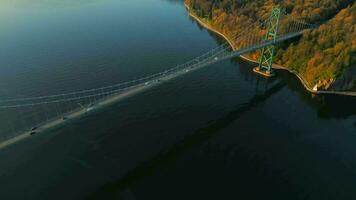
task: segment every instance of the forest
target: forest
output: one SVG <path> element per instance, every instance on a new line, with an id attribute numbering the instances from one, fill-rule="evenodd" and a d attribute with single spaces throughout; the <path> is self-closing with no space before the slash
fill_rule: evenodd
<path id="1" fill-rule="evenodd" d="M 317 85 L 320 90 L 356 90 L 356 5 L 353 0 L 185 0 L 186 5 L 199 17 L 229 38 L 235 38 L 238 33 L 247 24 L 254 23 L 261 19 L 267 19 L 273 6 L 279 6 L 289 15 L 300 20 L 320 25 L 317 29 L 305 31 L 301 37 L 295 40 L 285 42 L 279 45 L 278 44 L 275 63 L 282 65 L 295 71 L 305 79 L 310 87 Z M 247 55 L 256 59 L 259 53 L 257 52 Z"/>

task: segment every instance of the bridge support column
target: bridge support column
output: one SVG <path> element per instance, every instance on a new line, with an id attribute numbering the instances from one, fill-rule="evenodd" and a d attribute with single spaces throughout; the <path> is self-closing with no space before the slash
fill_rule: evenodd
<path id="1" fill-rule="evenodd" d="M 272 68 L 275 51 L 275 46 L 273 43 L 272 45 L 265 47 L 261 50 L 261 54 L 259 62 L 259 66 L 254 68 L 253 71 L 267 77 L 271 77 L 274 76 L 273 68 Z M 277 7 L 273 7 L 272 13 L 267 23 L 267 32 L 264 38 L 265 41 L 273 41 L 275 42 L 277 37 L 278 29 L 281 13 L 281 9 Z"/>

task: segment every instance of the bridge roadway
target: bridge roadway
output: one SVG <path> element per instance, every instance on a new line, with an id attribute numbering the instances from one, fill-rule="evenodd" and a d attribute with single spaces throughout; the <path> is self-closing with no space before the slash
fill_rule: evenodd
<path id="1" fill-rule="evenodd" d="M 278 37 L 276 41 L 263 41 L 259 43 L 246 48 L 242 48 L 236 51 L 228 51 L 231 47 L 227 47 L 220 49 L 218 48 L 216 53 L 211 53 L 211 55 L 208 53 L 193 60 L 192 64 L 179 68 L 175 71 L 171 72 L 163 73 L 159 76 L 141 83 L 129 87 L 124 90 L 113 91 L 111 95 L 107 97 L 102 99 L 95 104 L 90 107 L 84 108 L 79 108 L 68 113 L 64 115 L 66 119 L 63 119 L 63 116 L 60 116 L 37 126 L 38 128 L 35 135 L 40 134 L 48 130 L 64 124 L 70 122 L 70 121 L 83 116 L 96 110 L 112 104 L 117 102 L 148 89 L 159 85 L 165 82 L 173 79 L 182 75 L 202 68 L 206 66 L 244 54 L 264 47 L 269 45 L 287 40 L 291 38 L 296 37 L 302 34 L 302 32 L 297 32 Z M 27 139 L 31 137 L 31 131 L 27 131 L 13 138 L 0 142 L 0 149 L 5 148 L 22 140 Z"/>

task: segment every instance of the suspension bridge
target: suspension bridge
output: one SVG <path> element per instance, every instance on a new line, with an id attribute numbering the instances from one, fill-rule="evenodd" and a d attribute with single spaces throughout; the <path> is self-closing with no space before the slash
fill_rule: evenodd
<path id="1" fill-rule="evenodd" d="M 0 149 L 21 140 L 67 122 L 78 117 L 91 112 L 104 106 L 107 106 L 119 100 L 160 84 L 187 73 L 218 62 L 261 49 L 261 57 L 259 61 L 259 65 L 253 71 L 268 76 L 273 76 L 273 71 L 272 66 L 275 47 L 278 43 L 300 36 L 305 30 L 315 28 L 315 25 L 307 23 L 289 16 L 280 9 L 281 8 L 273 8 L 271 16 L 267 19 L 261 22 L 252 23 L 238 34 L 233 41 L 237 48 L 233 49 L 227 42 L 189 61 L 164 71 L 140 78 L 103 87 L 51 95 L 5 99 L 0 100 L 0 112 L 3 117 L 0 122 Z"/>

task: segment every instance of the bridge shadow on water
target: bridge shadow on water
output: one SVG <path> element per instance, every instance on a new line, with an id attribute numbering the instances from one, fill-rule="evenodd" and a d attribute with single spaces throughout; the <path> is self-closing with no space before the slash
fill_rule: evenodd
<path id="1" fill-rule="evenodd" d="M 173 165 L 179 158 L 193 149 L 219 134 L 222 130 L 226 128 L 246 113 L 278 93 L 287 88 L 290 92 L 288 94 L 296 94 L 300 100 L 312 108 L 316 112 L 318 117 L 322 119 L 333 119 L 346 118 L 356 115 L 356 110 L 349 107 L 356 101 L 356 97 L 349 97 L 325 95 L 316 96 L 311 94 L 305 90 L 299 80 L 293 75 L 285 71 L 277 71 L 277 77 L 272 79 L 267 79 L 258 76 L 251 72 L 253 67 L 245 67 L 252 64 L 238 58 L 234 58 L 229 61 L 239 68 L 239 75 L 242 75 L 244 80 L 255 87 L 256 93 L 246 104 L 240 105 L 220 118 L 210 122 L 205 126 L 197 130 L 193 133 L 171 147 L 166 151 L 162 152 L 153 158 L 145 161 L 127 173 L 121 178 L 106 184 L 94 193 L 88 195 L 86 199 L 103 199 L 124 198 L 131 186 L 141 181 L 146 177 L 150 176 L 169 166 Z M 206 31 L 216 40 L 216 44 L 222 44 L 226 42 L 223 38 L 210 31 Z M 192 22 L 196 24 L 203 31 L 207 30 L 191 18 Z M 284 97 L 283 93 L 280 97 Z M 354 125 L 356 128 L 356 121 Z M 263 90 L 261 86 L 265 88 Z"/>
<path id="2" fill-rule="evenodd" d="M 187 136 L 181 141 L 172 146 L 169 150 L 161 153 L 152 159 L 146 161 L 127 173 L 126 175 L 119 179 L 105 185 L 100 189 L 87 197 L 86 199 L 102 199 L 123 198 L 126 194 L 131 185 L 138 182 L 144 178 L 151 175 L 165 167 L 174 164 L 175 161 L 184 154 L 188 152 L 192 149 L 202 144 L 206 141 L 215 136 L 222 130 L 227 127 L 247 112 L 264 102 L 275 94 L 282 90 L 287 85 L 282 81 L 275 84 L 263 92 L 257 93 L 246 104 L 240 105 L 235 109 L 218 119 L 210 122 L 204 127 L 197 130 L 191 135 Z"/>

